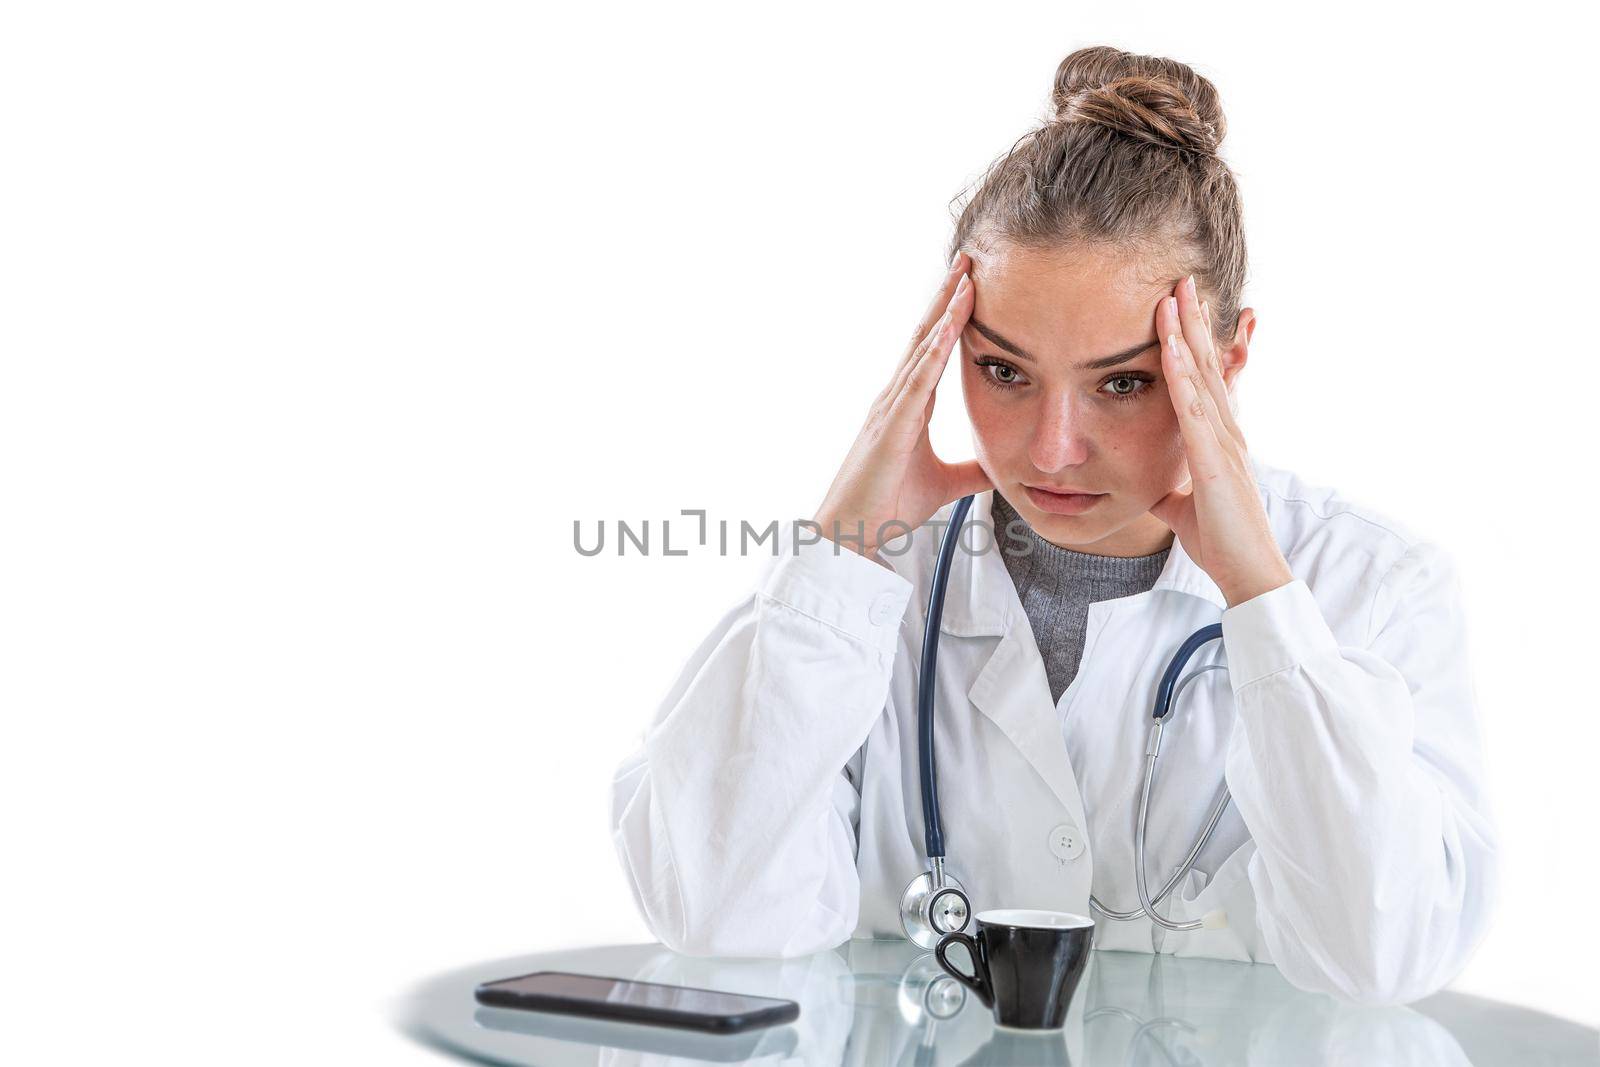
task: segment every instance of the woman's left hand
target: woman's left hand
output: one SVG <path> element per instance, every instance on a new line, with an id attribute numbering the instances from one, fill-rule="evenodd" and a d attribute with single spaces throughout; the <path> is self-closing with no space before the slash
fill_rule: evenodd
<path id="1" fill-rule="evenodd" d="M 1164 375 L 1181 431 L 1190 480 L 1153 505 L 1149 511 L 1175 531 L 1185 551 L 1215 582 L 1231 607 L 1295 580 L 1276 542 L 1259 493 L 1243 437 L 1233 417 L 1212 334 L 1208 307 L 1202 311 L 1191 276 L 1178 284 L 1173 296 L 1162 299 L 1156 313 L 1157 336 L 1162 339 Z"/>

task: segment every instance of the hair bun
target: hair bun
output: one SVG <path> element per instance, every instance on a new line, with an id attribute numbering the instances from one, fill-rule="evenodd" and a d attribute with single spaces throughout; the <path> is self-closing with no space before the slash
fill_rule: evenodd
<path id="1" fill-rule="evenodd" d="M 1186 65 L 1170 59 L 1133 54 L 1104 45 L 1073 51 L 1058 67 L 1052 94 L 1056 122 L 1100 125 L 1125 136 L 1161 147 L 1215 157 L 1227 129 L 1213 84 Z"/>

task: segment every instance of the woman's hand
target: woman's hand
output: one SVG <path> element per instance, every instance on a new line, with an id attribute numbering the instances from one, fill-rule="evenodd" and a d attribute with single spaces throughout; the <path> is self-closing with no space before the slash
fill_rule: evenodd
<path id="1" fill-rule="evenodd" d="M 914 334 L 888 385 L 876 396 L 865 422 L 814 518 L 823 535 L 875 560 L 881 543 L 906 534 L 928 520 L 946 502 L 993 487 L 976 460 L 953 464 L 942 462 L 931 449 L 928 427 L 935 404 L 935 391 L 950 354 L 975 305 L 967 255 L 960 252 Z"/>
<path id="2" fill-rule="evenodd" d="M 1190 478 L 1149 510 L 1174 531 L 1186 552 L 1215 582 L 1231 607 L 1295 580 L 1273 536 L 1248 457 L 1244 439 L 1234 419 L 1212 335 L 1209 308 L 1198 302 L 1192 275 L 1177 286 L 1173 296 L 1162 299 L 1156 315 L 1157 336 L 1162 338 L 1164 375 L 1181 431 Z"/>

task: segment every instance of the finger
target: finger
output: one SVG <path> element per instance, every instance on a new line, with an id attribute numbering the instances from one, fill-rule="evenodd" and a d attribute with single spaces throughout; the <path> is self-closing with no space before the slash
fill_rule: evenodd
<path id="1" fill-rule="evenodd" d="M 1215 407 L 1223 430 L 1242 447 L 1244 438 L 1232 418 L 1230 401 L 1226 383 L 1222 378 L 1219 356 L 1213 337 L 1202 313 L 1192 274 L 1176 287 L 1175 296 L 1177 314 L 1183 337 L 1215 402 Z"/>
<path id="2" fill-rule="evenodd" d="M 939 289 L 934 296 L 908 342 L 907 355 L 919 346 L 949 305 L 960 279 L 968 270 L 970 263 L 969 257 L 963 252 L 958 251 Z"/>
<path id="3" fill-rule="evenodd" d="M 942 354 L 937 355 L 938 369 L 933 372 L 932 383 L 928 388 L 923 420 L 925 427 L 931 420 L 936 402 L 937 389 L 950 354 L 954 352 L 975 305 L 969 274 L 964 276 L 952 300 L 951 306 L 933 332 L 937 342 L 943 345 Z M 923 361 L 936 355 L 931 351 L 925 351 Z M 921 361 L 912 368 L 912 373 L 917 373 L 916 368 L 922 365 Z"/>
<path id="4" fill-rule="evenodd" d="M 1239 429 L 1234 411 L 1233 395 L 1224 378 L 1223 385 L 1225 396 L 1221 411 L 1226 424 L 1243 448 L 1244 442 L 1242 431 Z M 1201 315 L 1207 335 L 1215 342 L 1216 334 L 1208 302 L 1203 300 L 1201 304 Z M 1217 374 L 1221 377 L 1220 355 L 1219 351 Z"/>
<path id="5" fill-rule="evenodd" d="M 1202 369 L 1215 358 L 1215 348 L 1212 337 L 1206 328 L 1201 311 L 1195 282 L 1192 273 L 1176 286 L 1174 292 L 1178 321 L 1186 342 Z"/>
<path id="6" fill-rule="evenodd" d="M 1178 420 L 1192 479 L 1197 482 L 1218 476 L 1226 470 L 1219 427 L 1211 410 L 1216 405 L 1176 330 L 1168 333 L 1163 345 L 1163 369 L 1167 380 L 1169 395 Z"/>
<path id="7" fill-rule="evenodd" d="M 1214 369 L 1222 392 L 1219 412 L 1226 426 L 1241 448 L 1246 447 L 1242 431 L 1239 427 L 1234 411 L 1233 396 L 1226 381 L 1222 376 L 1220 361 L 1221 350 L 1213 348 L 1216 353 Z M 1206 333 L 1212 340 L 1215 346 L 1215 329 L 1207 301 L 1202 301 L 1200 310 Z"/>
<path id="8" fill-rule="evenodd" d="M 974 303 L 973 288 L 969 278 L 965 276 L 944 316 L 936 322 L 917 360 L 908 367 L 904 382 L 893 403 L 898 407 L 902 405 L 931 409 L 932 395 L 945 367 L 956 340 L 965 327 Z"/>
<path id="9" fill-rule="evenodd" d="M 1215 361 L 1215 347 L 1201 317 L 1191 274 L 1176 285 L 1172 295 L 1163 301 L 1168 320 L 1160 328 L 1164 337 L 1167 332 L 1176 330 L 1203 387 L 1212 399 L 1211 407 L 1221 439 L 1240 441 L 1222 418 L 1219 410 L 1228 408 L 1226 388 L 1218 373 L 1214 382 L 1211 368 Z"/>
<path id="10" fill-rule="evenodd" d="M 1220 391 L 1222 408 L 1227 406 L 1226 387 L 1211 382 L 1204 367 L 1194 358 L 1194 353 L 1187 343 L 1182 327 L 1181 315 L 1178 309 L 1178 295 L 1164 298 L 1162 314 L 1158 314 L 1159 336 L 1175 335 L 1180 354 L 1200 396 L 1206 401 L 1203 406 L 1219 441 L 1227 443 L 1236 449 L 1243 449 L 1242 440 L 1229 429 L 1221 414 L 1217 397 Z M 1181 295 L 1185 282 L 1176 286 Z"/>
<path id="11" fill-rule="evenodd" d="M 970 272 L 963 271 L 950 282 L 949 292 L 941 290 L 943 301 L 937 309 L 937 313 L 932 320 L 918 326 L 921 333 L 897 366 L 891 381 L 880 395 L 880 399 L 885 399 L 891 402 L 904 390 L 906 381 L 911 372 L 934 342 L 940 329 L 950 321 L 952 308 L 959 299 L 963 290 L 971 287 Z M 964 256 L 958 256 L 958 262 L 966 262 Z"/>

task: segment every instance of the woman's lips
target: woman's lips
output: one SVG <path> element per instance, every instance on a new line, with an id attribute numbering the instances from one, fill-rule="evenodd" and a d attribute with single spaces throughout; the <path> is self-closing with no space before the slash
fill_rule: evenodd
<path id="1" fill-rule="evenodd" d="M 1100 502 L 1107 494 L 1057 493 L 1025 485 L 1025 490 L 1034 505 L 1043 511 L 1055 514 L 1073 515 L 1085 512 Z"/>

